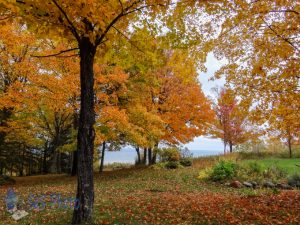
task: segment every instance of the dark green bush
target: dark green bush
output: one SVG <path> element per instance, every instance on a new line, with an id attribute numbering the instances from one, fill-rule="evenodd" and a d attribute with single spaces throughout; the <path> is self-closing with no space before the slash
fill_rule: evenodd
<path id="1" fill-rule="evenodd" d="M 188 158 L 185 158 L 180 160 L 180 164 L 185 167 L 193 166 L 192 165 L 192 159 Z"/>
<path id="2" fill-rule="evenodd" d="M 216 181 L 223 181 L 229 179 L 231 179 L 235 176 L 236 172 L 237 166 L 235 163 L 223 161 L 220 161 L 219 163 L 215 165 L 212 169 L 212 171 L 209 177 L 211 180 Z"/>
<path id="3" fill-rule="evenodd" d="M 165 166 L 166 169 L 177 169 L 179 167 L 179 163 L 175 161 L 170 161 L 166 163 Z"/>
<path id="4" fill-rule="evenodd" d="M 300 187 L 300 173 L 297 173 L 288 178 L 288 184 L 292 186 Z"/>

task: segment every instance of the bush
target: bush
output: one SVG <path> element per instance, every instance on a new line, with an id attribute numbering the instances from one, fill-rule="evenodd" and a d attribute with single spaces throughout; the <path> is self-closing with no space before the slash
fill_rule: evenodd
<path id="1" fill-rule="evenodd" d="M 262 165 L 256 162 L 252 162 L 248 164 L 248 168 L 246 169 L 248 169 L 248 173 L 251 174 L 258 175 L 262 173 L 263 169 Z"/>
<path id="2" fill-rule="evenodd" d="M 299 187 L 300 187 L 300 173 L 297 173 L 288 178 L 288 184 L 292 186 Z"/>
<path id="3" fill-rule="evenodd" d="M 283 169 L 277 166 L 271 166 L 269 167 L 265 170 L 263 172 L 263 177 L 266 178 L 272 179 L 275 180 L 282 178 L 285 178 L 287 176 L 287 172 Z"/>
<path id="4" fill-rule="evenodd" d="M 170 161 L 166 163 L 165 166 L 166 169 L 177 169 L 178 168 L 180 164 L 178 162 L 174 161 Z"/>
<path id="5" fill-rule="evenodd" d="M 192 165 L 192 159 L 188 158 L 184 158 L 180 160 L 180 164 L 185 167 L 193 166 Z"/>
<path id="6" fill-rule="evenodd" d="M 219 163 L 215 165 L 212 169 L 212 171 L 209 177 L 211 180 L 216 181 L 223 181 L 228 179 L 232 179 L 235 176 L 236 172 L 237 165 L 235 163 L 223 161 L 220 161 Z"/>
<path id="7" fill-rule="evenodd" d="M 162 149 L 159 153 L 160 157 L 162 162 L 174 162 L 179 161 L 181 156 L 180 152 L 178 148 L 166 148 Z"/>

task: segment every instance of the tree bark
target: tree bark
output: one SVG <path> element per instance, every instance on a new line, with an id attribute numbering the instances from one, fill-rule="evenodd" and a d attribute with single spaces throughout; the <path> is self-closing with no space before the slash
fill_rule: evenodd
<path id="1" fill-rule="evenodd" d="M 154 146 L 153 150 L 153 154 L 151 163 L 154 164 L 155 164 L 157 159 L 157 154 L 158 144 L 157 142 Z"/>
<path id="2" fill-rule="evenodd" d="M 152 163 L 152 149 L 150 148 L 148 148 L 148 165 L 151 165 Z"/>
<path id="3" fill-rule="evenodd" d="M 104 164 L 105 149 L 106 142 L 104 141 L 102 144 L 102 149 L 101 158 L 99 172 L 102 173 L 103 172 Z"/>
<path id="4" fill-rule="evenodd" d="M 58 151 L 57 154 L 57 173 L 59 173 L 60 174 L 62 170 L 61 169 L 61 152 Z"/>
<path id="5" fill-rule="evenodd" d="M 72 161 L 71 176 L 73 176 L 77 175 L 77 171 L 78 169 L 77 165 L 78 161 L 78 153 L 76 149 L 72 154 Z M 78 113 L 76 113 L 76 110 L 73 115 L 73 127 L 76 131 L 78 128 L 79 119 L 78 117 Z"/>
<path id="6" fill-rule="evenodd" d="M 49 168 L 50 173 L 57 173 L 58 171 L 58 166 L 57 168 L 58 164 L 58 156 L 57 149 L 54 147 L 53 155 L 51 161 L 50 170 Z"/>
<path id="7" fill-rule="evenodd" d="M 143 159 L 143 164 L 146 165 L 147 161 L 147 148 L 144 148 Z"/>
<path id="8" fill-rule="evenodd" d="M 76 176 L 77 174 L 78 166 L 77 168 L 78 158 L 78 152 L 77 150 L 72 153 L 73 155 L 72 163 L 71 176 Z"/>
<path id="9" fill-rule="evenodd" d="M 141 163 L 141 157 L 139 149 L 139 147 L 134 148 L 136 149 L 137 155 L 137 164 L 140 165 Z"/>
<path id="10" fill-rule="evenodd" d="M 229 142 L 230 152 L 231 154 L 233 151 L 233 146 L 232 142 Z"/>
<path id="11" fill-rule="evenodd" d="M 43 173 L 47 173 L 48 172 L 47 169 L 47 158 L 48 146 L 48 142 L 46 141 L 44 149 L 43 160 Z"/>
<path id="12" fill-rule="evenodd" d="M 25 157 L 25 149 L 26 151 L 25 146 L 23 146 L 22 151 L 22 159 L 20 173 L 20 174 L 18 175 L 23 176 L 24 165 Z"/>
<path id="13" fill-rule="evenodd" d="M 154 150 L 153 152 L 152 156 L 153 154 L 151 161 L 151 163 L 152 165 L 156 163 L 157 155 L 157 154 Z"/>
<path id="14" fill-rule="evenodd" d="M 80 72 L 81 94 L 81 101 L 77 141 L 78 159 L 78 175 L 77 194 L 76 196 L 79 201 L 79 207 L 74 207 L 72 223 L 74 224 L 78 224 L 82 222 L 91 222 L 93 209 L 94 195 L 93 172 L 93 158 L 94 144 L 95 132 L 93 127 L 95 122 L 94 101 L 94 76 L 93 67 L 96 48 L 90 41 L 88 37 L 83 37 L 79 43 L 80 55 Z"/>
<path id="15" fill-rule="evenodd" d="M 290 137 L 288 139 L 288 145 L 289 153 L 289 157 L 292 158 L 292 141 Z"/>

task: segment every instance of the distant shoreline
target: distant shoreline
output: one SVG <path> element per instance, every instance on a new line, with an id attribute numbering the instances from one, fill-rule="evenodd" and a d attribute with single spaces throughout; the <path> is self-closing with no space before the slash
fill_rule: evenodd
<path id="1" fill-rule="evenodd" d="M 105 154 L 104 164 L 106 165 L 114 163 L 123 163 L 134 164 L 137 155 L 135 150 L 132 148 L 123 148 L 122 150 L 118 151 L 107 151 Z M 193 157 L 207 156 L 211 156 L 221 154 L 223 153 L 223 150 L 190 150 L 190 151 L 193 155 Z"/>

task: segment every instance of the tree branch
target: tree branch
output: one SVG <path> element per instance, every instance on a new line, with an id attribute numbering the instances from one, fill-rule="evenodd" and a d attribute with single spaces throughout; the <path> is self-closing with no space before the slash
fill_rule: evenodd
<path id="1" fill-rule="evenodd" d="M 31 55 L 31 57 L 41 58 L 52 57 L 57 57 L 55 56 L 60 57 L 58 56 L 63 57 L 69 57 L 76 56 L 77 54 L 65 56 L 60 56 L 60 55 L 65 53 L 68 52 L 77 50 L 80 48 L 76 47 L 78 48 L 74 48 L 60 51 L 60 52 L 48 55 L 39 55 L 41 56 L 35 55 Z"/>
<path id="2" fill-rule="evenodd" d="M 290 13 L 296 13 L 294 14 L 299 15 L 300 13 L 294 10 L 288 9 L 284 10 L 271 10 L 268 12 L 275 12 Z"/>
<path id="3" fill-rule="evenodd" d="M 122 9 L 122 12 L 124 12 L 124 8 L 121 0 L 119 0 L 120 5 Z"/>
<path id="4" fill-rule="evenodd" d="M 139 50 L 140 52 L 144 53 L 146 53 L 142 50 L 132 42 L 130 38 L 127 37 L 127 36 L 114 26 L 111 27 L 113 28 L 122 36 L 133 46 Z"/>
<path id="5" fill-rule="evenodd" d="M 140 0 L 136 1 L 135 1 L 130 5 L 124 9 L 124 7 L 121 12 L 121 13 L 116 16 L 108 25 L 102 34 L 98 37 L 97 38 L 95 44 L 97 47 L 100 44 L 108 32 L 112 27 L 120 18 L 124 16 L 124 12 L 128 10 L 132 7 L 142 1 Z"/>
<path id="6" fill-rule="evenodd" d="M 67 14 L 57 2 L 56 0 L 52 0 L 52 1 L 60 11 L 63 15 L 69 24 L 70 27 L 69 28 L 75 37 L 78 42 L 80 42 L 80 35 L 78 33 L 76 28 L 72 22 L 69 18 Z"/>
<path id="7" fill-rule="evenodd" d="M 284 37 L 276 32 L 277 31 L 273 29 L 272 26 L 273 25 L 269 25 L 262 17 L 262 19 L 268 28 L 279 38 L 286 42 L 291 46 L 298 51 L 300 50 L 289 40 L 290 39 Z"/>

